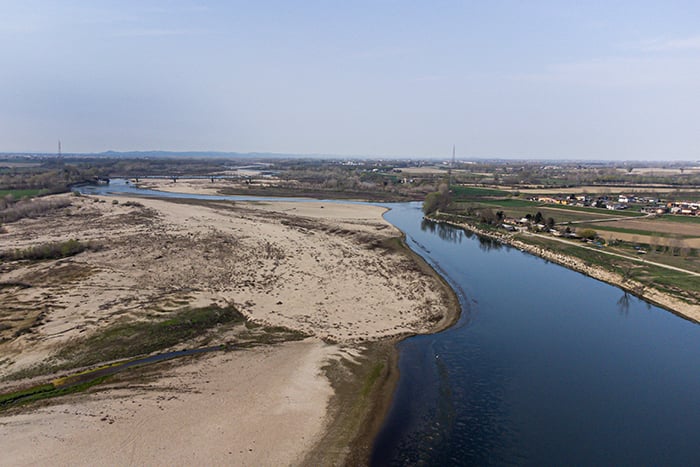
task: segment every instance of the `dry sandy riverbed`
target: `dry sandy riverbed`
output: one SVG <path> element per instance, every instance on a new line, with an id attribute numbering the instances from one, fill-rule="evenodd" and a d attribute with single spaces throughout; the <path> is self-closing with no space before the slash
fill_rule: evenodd
<path id="1" fill-rule="evenodd" d="M 363 363 L 364 342 L 435 330 L 454 318 L 450 295 L 443 284 L 394 240 L 400 232 L 381 218 L 382 208 L 361 205 L 174 201 L 118 198 L 70 197 L 73 206 L 47 216 L 9 224 L 0 238 L 0 250 L 5 251 L 74 238 L 102 246 L 63 260 L 2 264 L 0 283 L 21 285 L 0 287 L 0 378 L 30 369 L 57 354 L 63 347 L 121 323 L 160 319 L 184 307 L 232 304 L 250 320 L 261 325 L 282 326 L 309 335 L 305 340 L 200 356 L 142 371 L 145 379 L 121 376 L 91 390 L 0 415 L 0 464 L 205 464 L 272 465 L 301 463 L 330 426 L 335 387 L 325 368 L 336 363 L 335 374 Z M 221 331 L 209 343 L 236 340 L 235 332 Z M 4 392 L 27 383 L 7 379 L 2 382 Z"/>

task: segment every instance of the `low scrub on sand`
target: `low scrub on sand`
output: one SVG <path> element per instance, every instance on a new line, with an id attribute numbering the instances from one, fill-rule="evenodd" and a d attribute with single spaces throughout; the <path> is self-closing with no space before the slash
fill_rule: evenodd
<path id="1" fill-rule="evenodd" d="M 58 355 L 59 359 L 70 362 L 70 367 L 80 367 L 113 360 L 147 354 L 177 345 L 204 334 L 217 325 L 243 323 L 246 318 L 232 306 L 223 307 L 210 306 L 205 308 L 187 309 L 173 313 L 167 320 L 132 322 L 116 324 L 86 339 L 73 343 L 62 350 Z"/>
<path id="2" fill-rule="evenodd" d="M 59 259 L 73 256 L 89 249 L 97 249 L 97 244 L 83 242 L 73 239 L 67 241 L 50 243 L 31 247 L 23 249 L 17 249 L 12 251 L 0 252 L 0 260 L 12 261 L 23 260 L 42 260 Z"/>
<path id="3" fill-rule="evenodd" d="M 6 223 L 15 222 L 24 218 L 34 218 L 39 217 L 57 209 L 61 209 L 71 205 L 71 201 L 65 198 L 53 199 L 24 199 L 16 202 L 11 198 L 5 198 L 0 204 L 0 223 Z"/>

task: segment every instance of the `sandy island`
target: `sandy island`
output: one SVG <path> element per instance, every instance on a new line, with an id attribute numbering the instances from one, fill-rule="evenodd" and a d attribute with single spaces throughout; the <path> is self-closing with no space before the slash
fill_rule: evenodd
<path id="1" fill-rule="evenodd" d="M 70 239 L 93 242 L 101 247 L 59 260 L 2 264 L 0 296 L 0 375 L 4 393 L 28 383 L 6 378 L 50 360 L 65 345 L 100 332 L 117 323 L 154 319 L 179 309 L 212 304 L 236 306 L 251 322 L 297 330 L 310 337 L 301 340 L 191 357 L 121 374 L 87 391 L 0 413 L 0 465 L 95 465 L 99 464 L 158 465 L 309 465 L 319 458 L 319 444 L 338 415 L 338 376 L 351 381 L 354 368 L 373 364 L 365 351 L 372 342 L 440 329 L 452 321 L 456 314 L 453 296 L 443 283 L 395 240 L 401 233 L 382 218 L 383 208 L 364 205 L 274 202 L 254 203 L 68 196 L 73 205 L 48 216 L 9 224 L 1 239 L 0 250 L 6 251 Z M 346 462 L 350 443 L 360 425 L 334 448 L 332 462 Z M 187 185 L 196 192 L 215 189 L 200 182 Z M 224 332 L 213 342 L 236 340 Z M 372 407 L 365 403 L 363 415 Z M 178 180 L 178 191 L 186 186 Z"/>

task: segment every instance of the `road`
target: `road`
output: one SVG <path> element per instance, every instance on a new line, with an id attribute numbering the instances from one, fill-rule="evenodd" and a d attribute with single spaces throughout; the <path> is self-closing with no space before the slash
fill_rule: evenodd
<path id="1" fill-rule="evenodd" d="M 655 214 L 647 214 L 643 216 L 633 216 L 613 217 L 609 217 L 598 219 L 591 219 L 565 222 L 557 223 L 557 225 L 567 225 L 587 223 L 593 223 L 608 222 L 629 220 L 633 219 L 636 220 L 649 218 L 655 216 Z"/>
<path id="2" fill-rule="evenodd" d="M 629 256 L 600 249 L 587 246 L 584 244 L 577 243 L 556 237 L 528 232 L 522 232 L 523 234 L 563 243 L 569 245 L 602 253 L 608 255 L 655 266 L 671 270 L 688 274 L 693 276 L 700 277 L 700 273 L 685 269 L 661 263 L 646 260 L 646 259 L 633 256 Z"/>

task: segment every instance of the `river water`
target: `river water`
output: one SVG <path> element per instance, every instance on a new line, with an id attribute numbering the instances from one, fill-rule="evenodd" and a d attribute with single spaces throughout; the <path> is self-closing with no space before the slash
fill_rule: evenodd
<path id="1" fill-rule="evenodd" d="M 373 448 L 372 465 L 697 465 L 700 458 L 700 379 L 700 326 L 630 296 L 618 289 L 544 260 L 448 226 L 423 222 L 419 203 L 391 204 L 385 218 L 406 233 L 408 244 L 446 277 L 458 294 L 463 308 L 458 324 L 441 333 L 408 338 L 399 345 L 401 374 L 392 407 Z M 91 192 L 127 192 L 177 197 L 194 197 L 189 195 L 156 193 L 133 189 L 120 180 Z M 206 199 L 252 199 L 248 197 L 195 196 Z"/>
<path id="2" fill-rule="evenodd" d="M 407 243 L 446 276 L 458 293 L 464 310 L 457 325 L 439 334 L 412 337 L 399 344 L 401 376 L 390 413 L 376 441 L 371 463 L 378 465 L 698 465 L 700 453 L 700 326 L 625 294 L 622 290 L 527 254 L 448 226 L 423 222 L 419 204 L 394 205 L 385 217 L 407 234 Z"/>

